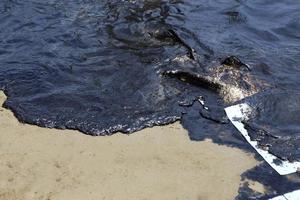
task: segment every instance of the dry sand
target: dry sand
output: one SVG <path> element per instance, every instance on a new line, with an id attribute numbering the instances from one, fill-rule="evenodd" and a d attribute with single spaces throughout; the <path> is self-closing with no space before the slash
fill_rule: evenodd
<path id="1" fill-rule="evenodd" d="M 237 149 L 215 144 L 210 141 L 197 142 L 189 140 L 187 132 L 177 123 L 168 126 L 149 128 L 131 135 L 117 134 L 105 137 L 93 137 L 82 134 L 76 131 L 48 129 L 19 123 L 10 111 L 0 107 L 0 200 L 7 200 L 122 200 L 196 200 L 225 199 L 232 200 L 237 195 L 242 173 L 258 164 L 252 155 Z M 0 104 L 7 98 L 0 91 Z M 263 186 L 257 185 L 258 191 L 263 191 Z"/>

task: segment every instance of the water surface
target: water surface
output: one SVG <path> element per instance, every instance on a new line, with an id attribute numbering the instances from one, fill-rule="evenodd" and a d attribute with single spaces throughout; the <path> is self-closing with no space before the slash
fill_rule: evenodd
<path id="1" fill-rule="evenodd" d="M 210 88 L 163 75 L 166 70 L 177 70 L 208 76 L 208 71 L 219 66 L 222 60 L 228 56 L 235 56 L 251 68 L 251 75 L 268 86 L 251 102 L 256 104 L 259 112 L 254 121 L 249 122 L 251 128 L 268 131 L 264 136 L 251 135 L 263 145 L 271 146 L 271 152 L 283 159 L 300 160 L 299 146 L 300 128 L 299 120 L 300 106 L 299 96 L 300 72 L 300 2 L 289 0 L 276 1 L 264 0 L 217 0 L 213 1 L 171 0 L 138 0 L 134 1 L 116 0 L 74 0 L 70 1 L 52 0 L 1 0 L 0 8 L 0 86 L 8 96 L 5 106 L 11 109 L 20 121 L 45 127 L 65 129 L 76 129 L 91 135 L 105 135 L 117 132 L 130 133 L 149 126 L 166 124 L 179 120 L 188 131 L 192 140 L 201 140 L 208 137 L 218 142 L 247 148 L 247 145 L 224 116 L 223 108 L 235 102 L 224 102 L 222 97 Z M 208 113 L 199 102 L 200 97 L 210 109 Z M 266 139 L 271 135 L 274 140 Z M 284 142 L 286 146 L 277 145 Z"/>

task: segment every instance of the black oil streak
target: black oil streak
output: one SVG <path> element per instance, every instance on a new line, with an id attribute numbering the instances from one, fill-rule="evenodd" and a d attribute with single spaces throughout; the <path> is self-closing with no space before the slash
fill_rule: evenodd
<path id="1" fill-rule="evenodd" d="M 3 107 L 11 109 L 19 121 L 44 127 L 63 129 L 75 129 L 90 135 L 110 135 L 116 132 L 131 133 L 150 126 L 167 124 L 180 120 L 181 124 L 187 129 L 192 140 L 200 140 L 210 138 L 217 143 L 241 148 L 253 152 L 250 146 L 229 122 L 222 109 L 230 104 L 224 102 L 218 92 L 224 85 L 212 80 L 209 71 L 222 64 L 244 73 L 250 73 L 258 80 L 266 82 L 273 88 L 241 101 L 250 103 L 256 109 L 251 119 L 245 123 L 252 138 L 257 140 L 262 147 L 269 147 L 269 151 L 280 158 L 290 160 L 300 160 L 300 113 L 299 77 L 300 49 L 300 27 L 299 2 L 287 0 L 281 1 L 209 1 L 159 0 L 155 1 L 85 0 L 66 1 L 52 0 L 45 1 L 31 0 L 1 0 L 0 5 L 0 87 L 8 97 Z M 269 190 L 277 194 L 295 189 L 297 184 L 289 182 L 285 177 L 279 177 L 267 165 L 249 171 L 244 176 L 269 185 Z M 243 185 L 237 199 L 268 198 L 249 190 L 247 185 Z M 242 86 L 244 76 L 239 76 L 239 80 L 234 81 L 238 86 L 247 88 L 247 84 Z M 199 96 L 205 101 L 206 110 L 198 101 Z"/>

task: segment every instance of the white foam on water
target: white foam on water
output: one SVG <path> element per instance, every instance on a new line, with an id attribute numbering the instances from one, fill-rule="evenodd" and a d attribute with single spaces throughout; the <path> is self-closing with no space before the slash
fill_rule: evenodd
<path id="1" fill-rule="evenodd" d="M 236 105 L 225 108 L 225 111 L 228 117 L 232 123 L 244 137 L 247 141 L 264 159 L 269 165 L 281 175 L 285 175 L 297 172 L 300 168 L 300 162 L 291 162 L 282 160 L 281 164 L 279 165 L 274 163 L 274 160 L 278 160 L 279 158 L 271 154 L 266 150 L 259 148 L 258 143 L 257 141 L 252 141 L 247 131 L 244 127 L 243 120 L 247 119 L 247 112 L 251 112 L 251 108 L 248 104 L 244 103 Z M 298 200 L 300 198 L 300 194 L 299 193 L 299 197 Z"/>

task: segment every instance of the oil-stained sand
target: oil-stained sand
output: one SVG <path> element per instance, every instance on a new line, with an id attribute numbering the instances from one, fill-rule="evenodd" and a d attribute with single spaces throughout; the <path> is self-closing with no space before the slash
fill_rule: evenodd
<path id="1" fill-rule="evenodd" d="M 20 124 L 9 110 L 0 107 L 0 200 L 30 200 L 34 199 L 43 200 L 79 200 L 83 199 L 92 200 L 104 199 L 109 200 L 121 200 L 171 199 L 187 199 L 192 200 L 207 199 L 233 199 L 237 194 L 241 179 L 240 174 L 258 164 L 253 155 L 246 153 L 241 150 L 215 144 L 210 141 L 197 142 L 189 140 L 187 132 L 177 123 L 166 126 L 149 128 L 131 135 L 118 134 L 104 137 L 93 137 L 82 134 L 76 131 L 47 129 L 29 125 Z M 6 97 L 0 92 L 0 101 L 2 104 Z"/>

